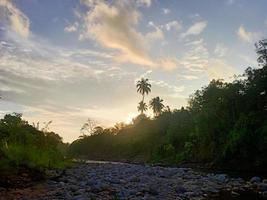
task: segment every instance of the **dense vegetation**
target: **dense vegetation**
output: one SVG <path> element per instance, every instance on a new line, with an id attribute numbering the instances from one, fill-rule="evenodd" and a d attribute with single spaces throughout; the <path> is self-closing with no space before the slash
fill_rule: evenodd
<path id="1" fill-rule="evenodd" d="M 188 107 L 179 109 L 171 110 L 167 107 L 163 108 L 163 104 L 161 99 L 157 97 L 150 101 L 150 105 L 156 116 L 152 119 L 148 118 L 144 113 L 148 107 L 144 101 L 144 97 L 150 90 L 150 85 L 147 80 L 143 79 L 137 83 L 138 92 L 142 94 L 142 100 L 139 104 L 138 109 L 141 113 L 130 125 L 118 124 L 115 127 L 106 129 L 98 126 L 91 130 L 89 136 L 85 135 L 72 143 L 69 149 L 69 153 L 75 156 L 82 156 L 93 159 L 127 160 L 134 161 L 178 163 L 184 161 L 206 163 L 212 163 L 216 166 L 227 167 L 237 169 L 241 169 L 266 170 L 267 162 L 267 61 L 267 40 L 262 40 L 256 46 L 256 52 L 258 56 L 259 67 L 254 69 L 250 67 L 245 70 L 244 74 L 239 76 L 232 82 L 228 83 L 221 80 L 213 80 L 206 86 L 197 91 L 189 98 Z"/>
<path id="2" fill-rule="evenodd" d="M 0 176 L 5 172 L 12 172 L 12 173 L 21 168 L 25 168 L 40 171 L 38 172 L 43 172 L 47 169 L 57 168 L 61 168 L 65 165 L 63 154 L 66 148 L 66 144 L 63 143 L 61 137 L 57 134 L 53 132 L 49 132 L 47 129 L 50 122 L 47 124 L 39 131 L 39 123 L 35 126 L 30 124 L 26 121 L 22 119 L 22 115 L 20 114 L 14 113 L 5 115 L 3 119 L 0 120 Z"/>

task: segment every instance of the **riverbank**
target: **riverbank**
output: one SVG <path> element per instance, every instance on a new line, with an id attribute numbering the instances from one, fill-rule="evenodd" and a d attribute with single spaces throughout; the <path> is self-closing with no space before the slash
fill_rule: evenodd
<path id="1" fill-rule="evenodd" d="M 65 173 L 56 179 L 52 180 L 50 179 L 36 185 L 22 189 L 0 189 L 0 199 L 31 199 L 35 200 L 40 199 L 48 200 L 53 199 L 70 199 L 74 200 L 97 199 L 160 199 L 190 199 L 194 200 L 209 199 L 247 199 L 247 195 L 251 195 L 251 199 L 259 200 L 267 197 L 267 180 L 261 180 L 255 176 L 250 182 L 240 178 L 232 178 L 224 174 L 214 174 L 195 171 L 190 168 L 165 167 L 157 166 L 102 162 L 89 162 L 87 163 L 79 163 L 70 168 L 66 169 Z"/>

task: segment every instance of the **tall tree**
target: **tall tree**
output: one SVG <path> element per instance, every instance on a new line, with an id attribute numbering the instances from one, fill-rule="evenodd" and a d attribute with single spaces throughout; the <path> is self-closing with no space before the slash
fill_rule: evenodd
<path id="1" fill-rule="evenodd" d="M 148 108 L 147 104 L 143 101 L 142 101 L 140 102 L 139 103 L 139 104 L 137 108 L 139 109 L 137 110 L 141 112 L 141 114 L 144 114 L 142 113 L 148 109 Z"/>
<path id="2" fill-rule="evenodd" d="M 142 101 L 140 102 L 138 107 L 138 111 L 142 111 L 141 112 L 142 115 L 143 113 L 146 109 L 143 109 L 144 108 L 146 108 L 143 106 L 147 105 L 144 103 L 144 99 L 146 93 L 147 95 L 150 91 L 151 93 L 151 85 L 148 81 L 148 79 L 140 78 L 142 79 L 138 81 L 136 85 L 137 89 L 137 92 L 141 94 L 142 96 Z M 139 109 L 140 108 L 142 108 L 142 109 Z M 141 107 L 142 105 L 143 107 Z"/>
<path id="3" fill-rule="evenodd" d="M 257 43 L 255 44 L 256 50 L 256 52 L 258 56 L 257 62 L 258 60 L 259 65 L 266 66 L 267 64 L 267 39 L 262 39 L 264 40 L 261 40 Z"/>
<path id="4" fill-rule="evenodd" d="M 164 107 L 164 104 L 162 103 L 163 101 L 163 99 L 158 98 L 160 97 L 156 97 L 152 99 L 151 98 L 150 105 L 150 109 L 151 107 L 155 116 L 159 116 L 161 114 Z"/>

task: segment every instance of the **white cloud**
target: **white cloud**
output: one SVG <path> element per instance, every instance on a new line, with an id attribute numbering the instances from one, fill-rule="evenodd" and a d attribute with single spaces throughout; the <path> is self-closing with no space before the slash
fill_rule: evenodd
<path id="1" fill-rule="evenodd" d="M 26 38 L 29 36 L 30 32 L 29 27 L 30 29 L 30 22 L 28 17 L 16 7 L 15 6 L 10 0 L 0 0 L 0 20 L 6 24 L 11 30 L 15 32 L 21 36 Z"/>
<path id="2" fill-rule="evenodd" d="M 137 64 L 148 66 L 155 66 L 155 63 L 151 59 L 148 54 L 148 44 L 144 36 L 139 32 L 135 28 L 140 18 L 140 13 L 136 9 L 134 4 L 130 2 L 122 1 L 117 1 L 110 5 L 101 1 L 99 1 L 92 5 L 91 3 L 89 6 L 90 11 L 84 17 L 85 28 L 81 36 L 83 38 L 88 38 L 93 39 L 104 47 L 116 50 L 120 51 L 119 52 L 116 57 L 116 60 L 120 62 L 131 62 Z"/>
<path id="3" fill-rule="evenodd" d="M 250 43 L 254 42 L 260 38 L 261 34 L 262 33 L 254 32 L 250 32 L 245 29 L 243 25 L 241 25 L 237 31 L 237 36 L 238 34 L 239 39 L 245 42 Z"/>
<path id="4" fill-rule="evenodd" d="M 165 26 L 166 30 L 169 31 L 172 29 L 176 31 L 180 31 L 182 27 L 182 24 L 178 21 L 171 21 L 165 24 Z"/>
<path id="5" fill-rule="evenodd" d="M 177 59 L 173 58 L 163 58 L 159 60 L 159 63 L 160 67 L 166 70 L 172 70 L 176 68 L 177 68 Z"/>
<path id="6" fill-rule="evenodd" d="M 167 15 L 171 13 L 171 10 L 167 8 L 163 8 L 162 10 L 165 15 Z"/>
<path id="7" fill-rule="evenodd" d="M 228 49 L 224 44 L 220 43 L 218 43 L 215 48 L 214 50 L 214 54 L 218 57 L 224 57 L 226 54 L 228 50 Z"/>
<path id="8" fill-rule="evenodd" d="M 205 74 L 207 75 L 209 79 L 215 79 L 220 78 L 224 79 L 229 80 L 229 77 L 231 77 L 237 72 L 234 67 L 229 64 L 223 59 L 221 57 L 215 58 L 211 57 L 209 52 L 203 39 L 199 39 L 199 40 L 192 41 L 185 44 L 185 47 L 189 48 L 182 58 L 177 61 L 180 64 L 177 66 L 185 67 L 188 71 L 188 76 L 179 75 L 179 77 L 181 77 L 185 79 L 192 80 L 196 77 L 196 74 Z M 220 55 L 223 53 L 219 51 Z"/>
<path id="9" fill-rule="evenodd" d="M 164 38 L 164 34 L 163 32 L 159 27 L 155 26 L 154 25 L 155 31 L 150 32 L 145 35 L 145 38 L 149 40 L 151 42 L 153 42 L 157 40 L 163 40 Z"/>
<path id="10" fill-rule="evenodd" d="M 64 30 L 66 32 L 76 32 L 78 29 L 79 23 L 77 22 L 73 23 L 75 24 L 71 24 L 65 27 Z"/>
<path id="11" fill-rule="evenodd" d="M 185 33 L 182 34 L 182 37 L 185 37 L 191 35 L 198 35 L 202 33 L 207 26 L 207 22 L 205 21 L 199 21 L 201 22 L 197 22 L 190 27 L 188 29 Z"/>
<path id="12" fill-rule="evenodd" d="M 199 79 L 199 77 L 194 75 L 178 75 L 178 78 L 181 79 L 190 80 L 194 80 Z"/>
<path id="13" fill-rule="evenodd" d="M 185 90 L 185 86 L 178 86 L 170 84 L 162 80 L 153 80 L 149 81 L 154 85 L 154 90 L 159 91 L 161 91 L 161 96 L 164 97 L 180 98 L 184 98 L 184 97 L 181 93 Z M 163 88 L 163 92 L 162 90 Z"/>
<path id="14" fill-rule="evenodd" d="M 92 39 L 105 48 L 114 50 L 116 55 L 114 56 L 115 62 L 128 62 L 148 67 L 168 69 L 173 69 L 174 65 L 170 58 L 163 58 L 153 59 L 149 54 L 151 44 L 155 41 L 164 39 L 164 34 L 160 26 L 156 26 L 153 22 L 149 22 L 149 26 L 153 27 L 155 30 L 144 34 L 137 30 L 137 26 L 140 20 L 141 15 L 133 1 L 114 1 L 111 5 L 103 1 L 92 1 L 87 0 L 86 3 L 90 10 L 83 17 L 84 28 L 80 36 L 83 39 Z"/>
<path id="15" fill-rule="evenodd" d="M 222 59 L 211 59 L 210 58 L 209 63 L 206 69 L 206 70 L 208 74 L 209 79 L 223 79 L 227 81 L 232 80 L 234 75 L 238 73 L 238 71 L 233 67 L 227 63 L 228 62 Z"/>

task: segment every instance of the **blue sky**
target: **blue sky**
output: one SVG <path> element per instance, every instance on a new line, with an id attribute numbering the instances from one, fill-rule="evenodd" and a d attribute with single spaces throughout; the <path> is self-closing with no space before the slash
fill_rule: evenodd
<path id="1" fill-rule="evenodd" d="M 222 78 L 227 81 L 233 80 L 233 74 L 241 74 L 246 67 L 250 66 L 257 67 L 254 43 L 259 40 L 266 37 L 267 25 L 266 0 L 204 0 L 200 1 L 192 0 L 133 0 L 129 1 L 123 0 L 104 1 L 88 0 L 0 0 L 0 93 L 3 98 L 0 103 L 0 115 L 11 112 L 21 112 L 29 122 L 46 122 L 53 120 L 51 129 L 62 135 L 65 141 L 72 141 L 80 135 L 80 129 L 83 123 L 89 117 L 106 127 L 121 121 L 128 121 L 134 116 L 138 114 L 136 108 L 141 96 L 136 93 L 135 82 L 142 77 L 148 77 L 152 84 L 152 91 L 145 101 L 156 96 L 163 98 L 165 105 L 169 105 L 172 109 L 187 105 L 188 96 L 196 90 L 207 84 L 212 79 Z"/>

